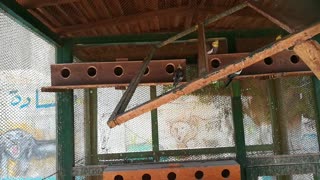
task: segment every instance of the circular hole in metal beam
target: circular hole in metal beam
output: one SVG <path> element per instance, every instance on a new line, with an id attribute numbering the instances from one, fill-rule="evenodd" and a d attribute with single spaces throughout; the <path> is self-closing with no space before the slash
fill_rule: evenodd
<path id="1" fill-rule="evenodd" d="M 123 180 L 124 179 L 123 176 L 120 175 L 116 175 L 114 178 L 114 180 Z"/>
<path id="2" fill-rule="evenodd" d="M 96 67 L 92 66 L 87 69 L 87 74 L 91 77 L 95 77 L 97 72 L 96 69 Z"/>
<path id="3" fill-rule="evenodd" d="M 290 61 L 294 64 L 298 63 L 299 61 L 299 56 L 295 55 L 293 55 L 290 57 Z"/>
<path id="4" fill-rule="evenodd" d="M 264 59 L 264 63 L 267 65 L 269 65 L 273 64 L 273 59 L 270 57 L 268 57 Z"/>
<path id="5" fill-rule="evenodd" d="M 212 68 L 216 68 L 220 67 L 221 61 L 217 58 L 215 58 L 211 60 L 211 64 Z"/>
<path id="6" fill-rule="evenodd" d="M 66 79 L 67 78 L 69 77 L 71 73 L 70 71 L 71 70 L 67 68 L 63 68 L 61 71 L 61 76 Z"/>
<path id="7" fill-rule="evenodd" d="M 221 173 L 221 176 L 224 178 L 228 178 L 230 175 L 230 171 L 228 169 L 224 169 Z"/>
<path id="8" fill-rule="evenodd" d="M 205 174 L 201 171 L 196 171 L 195 176 L 196 179 L 202 179 L 204 175 Z"/>
<path id="9" fill-rule="evenodd" d="M 148 75 L 150 70 L 149 71 L 149 67 L 147 67 L 144 73 L 144 76 L 147 76 Z"/>
<path id="10" fill-rule="evenodd" d="M 176 178 L 176 174 L 174 172 L 170 172 L 167 176 L 168 180 L 175 180 Z"/>
<path id="11" fill-rule="evenodd" d="M 149 174 L 145 174 L 142 176 L 142 180 L 151 180 L 151 175 Z"/>
<path id="12" fill-rule="evenodd" d="M 123 75 L 123 68 L 120 66 L 118 66 L 114 68 L 114 74 L 119 77 Z"/>
<path id="13" fill-rule="evenodd" d="M 166 67 L 166 71 L 168 74 L 172 74 L 175 70 L 175 66 L 172 64 L 167 64 Z"/>

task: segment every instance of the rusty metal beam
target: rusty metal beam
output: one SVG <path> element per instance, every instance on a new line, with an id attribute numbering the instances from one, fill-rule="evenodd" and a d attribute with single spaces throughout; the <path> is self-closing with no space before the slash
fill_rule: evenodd
<path id="1" fill-rule="evenodd" d="M 201 77 L 179 87 L 151 101 L 149 101 L 126 112 L 120 115 L 115 118 L 108 121 L 108 126 L 112 128 L 142 114 L 152 110 L 162 105 L 170 102 L 182 96 L 193 92 L 209 84 L 214 81 L 216 81 L 238 71 L 254 64 L 268 57 L 276 54 L 297 44 L 307 40 L 320 33 L 320 23 L 316 24 L 301 31 L 280 40 L 273 44 L 268 45 L 250 54 L 246 57 L 241 59 L 236 63 L 228 66 L 224 68 Z"/>
<path id="2" fill-rule="evenodd" d="M 294 50 L 308 66 L 319 80 L 320 78 L 320 47 L 319 43 L 313 40 L 309 40 L 309 41 L 304 42 L 295 46 L 294 49 Z"/>
<path id="3" fill-rule="evenodd" d="M 136 75 L 131 81 L 130 84 L 117 105 L 110 117 L 108 121 L 108 123 L 112 121 L 119 114 L 124 112 L 132 97 L 143 75 L 156 50 L 156 49 L 160 48 L 193 32 L 197 30 L 199 26 L 195 25 L 175 35 L 160 43 L 156 45 L 152 48 L 150 53 L 144 60 L 144 62 L 140 70 Z M 225 17 L 246 7 L 247 7 L 247 3 L 243 3 L 229 9 L 222 13 L 216 15 L 209 18 L 204 21 L 204 25 L 207 25 L 219 20 Z M 112 122 L 115 123 L 117 122 Z"/>
<path id="4" fill-rule="evenodd" d="M 209 66 L 208 65 L 207 57 L 206 42 L 205 32 L 205 28 L 203 23 L 198 23 L 198 74 L 199 76 L 207 74 Z"/>
<path id="5" fill-rule="evenodd" d="M 112 84 L 115 85 L 124 84 L 128 85 L 136 72 L 138 71 L 143 61 L 117 61 L 115 62 L 85 63 L 61 64 L 55 64 L 51 65 L 51 82 L 52 86 L 82 85 Z M 153 84 L 160 83 L 172 83 L 174 69 L 180 64 L 185 71 L 186 67 L 186 59 L 174 59 L 172 60 L 154 60 L 150 63 L 141 80 L 141 83 Z"/>
<path id="6" fill-rule="evenodd" d="M 188 162 L 169 164 L 151 164 L 141 165 L 117 166 L 110 166 L 106 168 L 103 174 L 103 179 L 150 179 L 154 180 L 167 179 L 171 180 L 178 179 L 190 180 L 199 179 L 207 179 L 224 180 L 222 179 L 236 180 L 240 179 L 240 165 L 236 162 L 232 160 L 228 160 L 226 161 L 219 161 L 197 162 Z"/>
<path id="7" fill-rule="evenodd" d="M 259 62 L 256 63 L 248 67 L 243 69 L 241 73 L 242 77 L 240 78 L 255 76 L 259 76 L 263 74 L 269 74 L 282 73 L 295 72 L 296 75 L 302 72 L 311 71 L 308 67 L 300 58 L 294 51 L 288 50 L 284 50 L 284 51 L 268 57 Z M 236 61 L 249 55 L 249 53 L 234 53 L 232 54 L 223 54 L 209 55 L 208 60 L 208 64 L 210 64 L 209 69 L 210 72 L 217 71 L 235 63 Z"/>
<path id="8" fill-rule="evenodd" d="M 135 61 L 120 61 L 116 62 L 94 63 L 88 63 L 60 65 L 52 65 L 52 86 L 48 87 L 43 87 L 41 91 L 48 92 L 57 92 L 72 89 L 104 88 L 107 87 L 123 87 L 127 86 L 136 70 L 139 69 L 141 62 Z M 285 50 L 253 65 L 243 69 L 241 75 L 236 77 L 236 79 L 258 78 L 259 79 L 272 79 L 289 76 L 312 75 L 313 73 L 294 51 L 289 50 Z M 168 85 L 172 84 L 172 75 L 171 71 L 180 64 L 185 71 L 186 67 L 186 63 L 185 60 L 153 60 L 150 64 L 146 75 L 144 75 L 139 85 L 142 86 Z M 209 72 L 216 71 L 234 63 L 239 59 L 243 58 L 249 55 L 249 53 L 234 53 L 230 54 L 223 54 L 209 55 L 207 59 L 209 65 Z M 61 77 L 61 72 L 63 68 L 67 68 L 76 73 L 72 75 L 74 79 L 66 79 Z M 89 76 L 87 71 L 89 67 L 93 67 L 97 68 L 97 75 L 93 78 Z M 123 68 L 123 75 L 117 76 L 115 73 L 115 67 L 119 67 Z"/>

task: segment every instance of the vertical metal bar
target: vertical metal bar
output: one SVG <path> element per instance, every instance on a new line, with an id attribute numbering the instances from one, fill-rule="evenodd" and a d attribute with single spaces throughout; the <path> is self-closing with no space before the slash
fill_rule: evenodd
<path id="1" fill-rule="evenodd" d="M 97 148 L 97 89 L 89 89 L 85 90 L 85 134 L 86 138 L 85 142 L 86 146 L 85 145 L 86 155 L 86 164 L 89 165 L 97 165 L 98 163 Z"/>
<path id="2" fill-rule="evenodd" d="M 317 118 L 316 122 L 317 136 L 318 140 L 319 150 L 320 152 L 320 80 L 319 80 L 314 76 L 312 77 L 314 88 L 314 93 L 316 105 L 316 110 Z"/>
<path id="3" fill-rule="evenodd" d="M 283 119 L 281 118 L 280 113 L 280 107 L 281 105 L 279 103 L 281 90 L 279 89 L 280 87 L 280 80 L 278 79 L 276 80 L 268 80 L 268 90 L 267 88 L 269 101 L 269 106 L 271 117 L 272 132 L 274 153 L 277 155 L 285 154 L 288 153 L 288 145 L 287 140 L 288 138 L 287 133 L 287 129 L 286 131 L 287 126 Z M 290 176 L 286 175 L 276 177 L 280 180 L 285 180 L 290 179 Z"/>
<path id="4" fill-rule="evenodd" d="M 74 115 L 73 90 L 70 90 L 66 92 L 61 92 L 57 93 L 57 119 L 56 123 L 57 145 L 57 179 L 66 180 L 73 179 L 72 174 L 72 169 L 74 165 Z M 57 47 L 57 56 L 56 63 L 72 63 L 73 59 L 72 48 L 72 44 L 69 42 L 65 42 L 62 47 Z"/>
<path id="5" fill-rule="evenodd" d="M 274 85 L 275 99 L 277 99 L 277 112 L 276 110 L 277 116 L 277 123 L 279 123 L 279 128 L 280 138 L 280 153 L 283 154 L 287 154 L 289 153 L 288 140 L 288 133 L 287 129 L 288 125 L 288 122 L 280 116 L 280 113 L 286 113 L 282 110 L 283 106 L 281 103 L 281 93 L 283 92 L 281 88 L 281 81 L 280 79 L 276 79 L 272 81 L 274 81 Z"/>
<path id="6" fill-rule="evenodd" d="M 276 92 L 275 87 L 274 80 L 268 80 L 268 90 L 267 88 L 268 94 L 269 106 L 271 118 L 272 132 L 273 141 L 273 145 L 274 153 L 277 155 L 281 154 L 282 150 L 281 142 L 280 123 L 278 117 L 278 105 L 276 99 Z"/>
<path id="7" fill-rule="evenodd" d="M 316 123 L 317 136 L 319 149 L 320 152 L 320 80 L 319 80 L 314 76 L 312 77 L 314 89 L 314 94 L 316 105 L 316 112 L 317 116 Z M 314 179 L 316 180 L 320 180 L 320 163 L 318 163 L 317 168 L 318 166 L 317 171 L 314 175 Z M 316 35 L 318 36 L 314 37 L 315 40 L 320 43 L 320 35 Z"/>
<path id="8" fill-rule="evenodd" d="M 152 129 L 152 145 L 153 149 L 152 150 L 154 154 L 154 160 L 155 162 L 159 162 L 160 159 L 159 154 L 159 142 L 158 125 L 158 116 L 157 109 L 155 109 L 151 111 Z M 156 90 L 156 86 L 150 86 L 150 96 L 151 100 L 156 98 L 157 97 Z"/>
<path id="9" fill-rule="evenodd" d="M 205 32 L 205 28 L 203 23 L 198 23 L 198 75 L 199 77 L 208 73 L 208 62 L 207 58 L 206 41 Z"/>
<path id="10" fill-rule="evenodd" d="M 237 81 L 232 83 L 232 111 L 235 134 L 235 140 L 236 154 L 236 158 L 241 167 L 241 179 L 246 179 L 245 173 L 246 161 L 246 154 L 245 137 L 244 132 L 243 115 L 241 97 L 241 92 L 240 85 L 239 81 Z"/>

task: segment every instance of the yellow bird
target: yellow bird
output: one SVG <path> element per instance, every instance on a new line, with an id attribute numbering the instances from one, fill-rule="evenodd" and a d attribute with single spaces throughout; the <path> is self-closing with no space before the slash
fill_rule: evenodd
<path id="1" fill-rule="evenodd" d="M 216 54 L 218 52 L 219 44 L 219 40 L 216 40 L 211 43 L 211 49 L 206 53 L 209 54 Z"/>

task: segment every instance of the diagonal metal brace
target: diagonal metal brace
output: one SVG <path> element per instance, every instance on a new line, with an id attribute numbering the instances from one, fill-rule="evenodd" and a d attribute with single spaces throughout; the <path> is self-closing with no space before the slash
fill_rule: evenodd
<path id="1" fill-rule="evenodd" d="M 112 128 L 129 120 L 149 111 L 153 110 L 162 105 L 170 102 L 184 95 L 189 94 L 209 84 L 214 81 L 221 79 L 229 75 L 254 64 L 266 58 L 298 44 L 307 40 L 320 33 L 320 22 L 316 24 L 297 33 L 288 36 L 282 39 L 264 47 L 250 54 L 246 57 L 239 60 L 238 62 L 228 66 L 220 70 L 201 77 L 179 87 L 153 100 L 151 100 L 128 111 L 124 113 L 119 115 L 114 119 L 108 120 L 108 127 Z"/>
<path id="2" fill-rule="evenodd" d="M 154 47 L 152 49 L 148 56 L 145 58 L 142 66 L 140 70 L 132 80 L 129 85 L 128 88 L 123 95 L 112 114 L 111 115 L 108 121 L 108 124 L 114 124 L 118 123 L 114 121 L 115 117 L 119 114 L 123 113 L 124 112 L 132 97 L 146 69 L 154 54 L 156 50 L 157 49 L 162 47 L 168 44 L 173 42 L 178 39 L 195 31 L 198 29 L 198 25 L 195 25 L 183 31 L 172 37 L 171 37 L 164 41 L 158 44 Z M 243 3 L 212 17 L 208 18 L 204 23 L 204 25 L 207 25 L 219 20 L 229 15 L 246 7 L 247 7 L 247 3 Z"/>
<path id="3" fill-rule="evenodd" d="M 254 10 L 277 25 L 288 32 L 291 33 L 295 32 L 295 29 L 293 27 L 286 23 L 280 20 L 276 17 L 277 16 L 273 14 L 269 12 L 268 12 L 256 2 L 255 2 L 252 0 L 251 0 L 246 3 L 248 3 L 248 7 L 252 8 Z"/>

